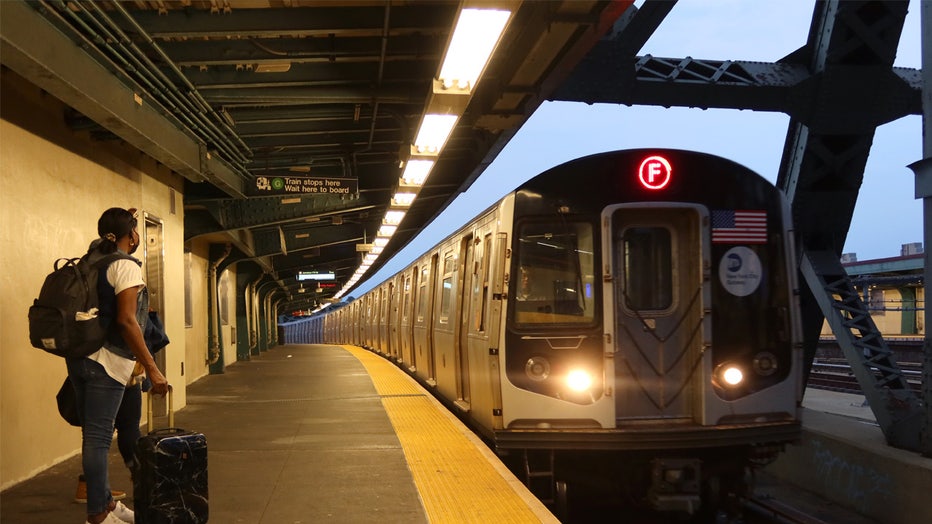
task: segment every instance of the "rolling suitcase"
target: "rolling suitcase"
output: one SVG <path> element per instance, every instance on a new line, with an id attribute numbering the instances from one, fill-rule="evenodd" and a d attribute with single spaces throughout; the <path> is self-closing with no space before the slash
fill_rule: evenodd
<path id="1" fill-rule="evenodd" d="M 151 394 L 147 394 L 149 433 L 141 437 L 137 443 L 136 452 L 139 467 L 134 477 L 134 500 L 135 522 L 139 524 L 199 524 L 208 522 L 208 490 L 207 447 L 206 438 L 203 434 L 174 427 L 174 416 L 171 390 L 168 395 L 169 416 L 168 428 L 153 430 L 152 399 Z"/>

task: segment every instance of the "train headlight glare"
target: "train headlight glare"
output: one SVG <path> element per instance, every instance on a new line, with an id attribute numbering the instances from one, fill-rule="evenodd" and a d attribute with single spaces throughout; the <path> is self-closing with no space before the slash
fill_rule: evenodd
<path id="1" fill-rule="evenodd" d="M 525 368 L 526 374 L 530 379 L 538 382 L 547 379 L 550 375 L 550 364 L 548 360 L 542 357 L 532 357 L 527 362 Z"/>
<path id="2" fill-rule="evenodd" d="M 735 386 L 739 384 L 743 381 L 743 375 L 742 371 L 738 368 L 734 366 L 727 366 L 722 372 L 721 376 L 726 385 Z"/>
<path id="3" fill-rule="evenodd" d="M 579 369 L 574 369 L 569 372 L 566 378 L 567 384 L 570 389 L 577 392 L 583 392 L 588 390 L 592 386 L 593 382 L 592 376 L 586 371 Z"/>

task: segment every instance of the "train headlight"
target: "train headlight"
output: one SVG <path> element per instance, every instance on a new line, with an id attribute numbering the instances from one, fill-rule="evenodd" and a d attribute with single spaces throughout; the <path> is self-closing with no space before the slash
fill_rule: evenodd
<path id="1" fill-rule="evenodd" d="M 728 367 L 722 372 L 722 377 L 725 383 L 730 385 L 735 386 L 739 384 L 743 381 L 743 373 L 739 368 L 735 367 Z"/>
<path id="2" fill-rule="evenodd" d="M 716 367 L 713 378 L 719 387 L 729 388 L 733 388 L 743 383 L 744 379 L 744 374 L 740 367 L 731 363 L 723 363 Z"/>
<path id="3" fill-rule="evenodd" d="M 778 366 L 778 361 L 774 354 L 765 351 L 757 354 L 753 360 L 753 369 L 758 375 L 767 376 L 774 374 L 777 370 Z"/>
<path id="4" fill-rule="evenodd" d="M 584 370 L 580 369 L 573 369 L 567 374 L 566 379 L 567 386 L 574 392 L 585 392 L 592 386 L 593 382 L 592 376 Z"/>
<path id="5" fill-rule="evenodd" d="M 548 360 L 542 357 L 532 357 L 527 362 L 525 368 L 526 375 L 532 380 L 539 382 L 547 379 L 550 375 L 551 366 Z"/>

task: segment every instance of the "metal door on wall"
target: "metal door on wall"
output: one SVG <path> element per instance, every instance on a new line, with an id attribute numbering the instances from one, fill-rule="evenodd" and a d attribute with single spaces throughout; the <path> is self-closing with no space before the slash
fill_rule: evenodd
<path id="1" fill-rule="evenodd" d="M 144 233 L 145 241 L 143 257 L 143 272 L 149 295 L 149 309 L 157 313 L 164 325 L 166 320 L 165 315 L 164 286 L 164 261 L 163 224 L 161 219 L 147 212 L 144 215 Z M 158 352 L 154 359 L 160 370 L 168 377 L 169 373 L 166 367 L 166 351 L 170 350 L 170 346 Z M 163 415 L 167 413 L 167 404 L 164 397 L 154 397 L 153 409 L 156 414 Z M 172 334 L 168 333 L 169 339 L 172 340 Z M 176 338 L 184 334 L 175 334 Z"/>

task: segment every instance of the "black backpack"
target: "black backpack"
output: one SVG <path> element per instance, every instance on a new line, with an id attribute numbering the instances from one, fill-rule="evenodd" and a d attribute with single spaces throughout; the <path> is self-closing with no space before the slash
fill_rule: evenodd
<path id="1" fill-rule="evenodd" d="M 113 261 L 123 258 L 136 261 L 132 256 L 117 252 L 102 257 L 93 264 L 89 263 L 87 254 L 81 258 L 60 258 L 53 264 L 54 271 L 47 276 L 37 298 L 28 313 L 30 342 L 34 347 L 55 355 L 68 358 L 82 358 L 100 349 L 106 340 L 111 319 L 102 319 L 96 310 L 99 306 L 98 287 L 99 272 L 106 269 Z"/>

